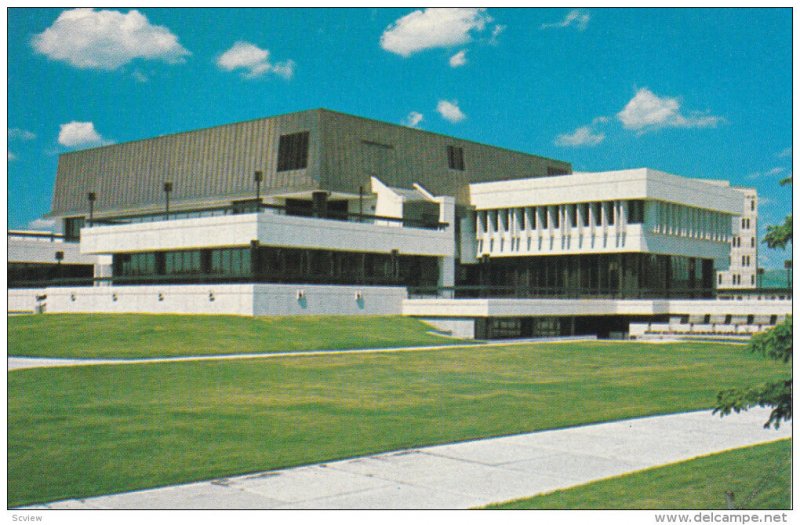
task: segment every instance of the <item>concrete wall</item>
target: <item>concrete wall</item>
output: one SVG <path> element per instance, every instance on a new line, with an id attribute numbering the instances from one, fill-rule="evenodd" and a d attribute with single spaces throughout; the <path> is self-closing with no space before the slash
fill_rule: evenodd
<path id="1" fill-rule="evenodd" d="M 60 240 L 55 240 L 20 237 L 8 235 L 8 262 L 52 264 L 56 263 L 55 255 L 59 250 L 65 254 L 62 264 L 95 264 L 98 258 L 92 255 L 81 254 L 79 243 L 67 243 Z"/>
<path id="2" fill-rule="evenodd" d="M 646 168 L 635 169 L 592 173 L 578 173 L 571 175 L 520 180 L 506 180 L 495 182 L 473 183 L 469 185 L 471 202 L 478 210 L 534 206 L 557 205 L 566 203 L 640 199 L 668 202 L 740 216 L 744 211 L 741 194 L 732 188 L 709 184 L 701 180 L 677 176 Z"/>
<path id="3" fill-rule="evenodd" d="M 253 315 L 399 315 L 402 309 L 402 302 L 407 296 L 405 288 L 399 287 L 349 286 L 266 285 L 254 285 Z"/>
<path id="4" fill-rule="evenodd" d="M 421 320 L 429 324 L 440 331 L 448 333 L 454 337 L 465 339 L 475 339 L 475 319 L 443 318 L 422 318 Z"/>
<path id="5" fill-rule="evenodd" d="M 8 307 L 7 311 L 12 313 L 19 312 L 23 312 L 32 313 L 37 311 L 37 308 L 40 303 L 36 299 L 37 296 L 41 296 L 46 293 L 45 289 L 9 289 L 7 292 Z"/>
<path id="6" fill-rule="evenodd" d="M 69 287 L 50 288 L 38 291 L 46 294 L 46 311 L 50 313 L 160 313 L 193 314 L 273 315 L 395 315 L 400 313 L 402 301 L 406 298 L 406 290 L 400 287 L 319 286 L 266 284 L 172 285 Z M 19 292 L 15 304 L 32 305 L 31 301 Z"/>
<path id="7" fill-rule="evenodd" d="M 83 253 L 99 254 L 238 246 L 249 246 L 251 241 L 257 239 L 262 245 L 273 246 L 387 253 L 395 249 L 401 254 L 437 256 L 452 256 L 455 242 L 453 232 L 385 225 L 361 223 L 276 214 L 268 211 L 255 214 L 232 215 L 85 228 L 81 230 L 81 249 Z"/>
<path id="8" fill-rule="evenodd" d="M 722 300 L 658 299 L 408 299 L 403 302 L 403 314 L 422 318 L 437 317 L 451 318 L 466 317 L 516 317 L 559 316 L 664 315 L 666 314 L 685 315 L 745 316 L 750 315 L 759 315 L 763 316 L 791 314 L 792 302 L 788 300 L 777 300 L 763 301 L 753 300 L 731 301 Z"/>

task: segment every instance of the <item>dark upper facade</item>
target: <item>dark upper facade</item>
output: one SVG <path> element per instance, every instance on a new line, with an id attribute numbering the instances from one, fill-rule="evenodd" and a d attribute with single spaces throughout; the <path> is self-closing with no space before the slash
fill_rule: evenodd
<path id="1" fill-rule="evenodd" d="M 163 207 L 163 182 L 172 182 L 171 200 L 175 210 L 228 204 L 234 200 L 253 197 L 255 193 L 254 171 L 264 172 L 260 191 L 263 196 L 321 190 L 357 195 L 361 186 L 368 192 L 372 175 L 391 186 L 410 188 L 413 183 L 420 183 L 434 194 L 455 196 L 460 205 L 468 202 L 468 183 L 558 175 L 572 172 L 570 163 L 485 145 L 420 130 L 318 109 L 68 153 L 60 156 L 51 212 L 52 217 L 86 215 L 88 207 L 87 192 L 95 193 L 94 211 L 97 216 L 153 211 Z"/>

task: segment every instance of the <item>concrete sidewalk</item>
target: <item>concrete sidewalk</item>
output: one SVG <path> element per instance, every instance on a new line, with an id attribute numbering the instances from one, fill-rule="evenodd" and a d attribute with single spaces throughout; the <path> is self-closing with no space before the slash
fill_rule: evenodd
<path id="1" fill-rule="evenodd" d="M 28 508 L 122 509 L 464 509 L 552 491 L 647 468 L 676 462 L 729 449 L 791 437 L 791 424 L 786 424 L 776 431 L 762 428 L 770 411 L 766 409 L 755 409 L 745 413 L 721 418 L 706 411 L 644 418 L 414 449 L 321 464 L 136 492 L 59 502 Z"/>

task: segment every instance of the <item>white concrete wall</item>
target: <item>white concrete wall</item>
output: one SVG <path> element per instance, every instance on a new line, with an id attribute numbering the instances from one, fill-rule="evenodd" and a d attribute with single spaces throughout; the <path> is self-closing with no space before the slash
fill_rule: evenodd
<path id="1" fill-rule="evenodd" d="M 472 317 L 587 316 L 624 315 L 713 315 L 720 316 L 731 315 L 736 316 L 759 315 L 763 316 L 791 314 L 792 302 L 776 300 L 767 301 L 747 300 L 737 301 L 689 299 L 551 299 L 408 299 L 403 302 L 403 314 L 418 317 Z"/>
<path id="2" fill-rule="evenodd" d="M 47 288 L 46 312 L 51 313 L 157 313 L 253 315 L 253 285 L 232 285 L 162 285 L 81 287 L 61 287 Z"/>
<path id="3" fill-rule="evenodd" d="M 51 288 L 37 291 L 46 294 L 46 311 L 52 313 L 158 313 L 260 315 L 400 315 L 402 302 L 407 296 L 405 288 L 399 287 L 296 285 L 272 284 L 229 284 L 221 285 L 160 285 Z M 32 301 L 19 292 L 15 304 L 30 305 L 29 311 L 33 310 Z"/>
<path id="4" fill-rule="evenodd" d="M 454 252 L 454 234 L 450 231 L 443 231 L 282 215 L 263 211 L 262 213 L 186 219 L 122 225 L 100 226 L 82 229 L 81 252 L 99 254 L 238 246 L 249 246 L 251 241 L 256 239 L 263 245 L 289 247 L 387 253 L 397 248 L 400 254 L 438 256 L 451 256 Z"/>
<path id="5" fill-rule="evenodd" d="M 647 168 L 591 173 L 579 173 L 571 175 L 470 184 L 470 201 L 478 210 L 517 207 L 556 205 L 567 203 L 638 199 L 665 201 L 739 216 L 743 212 L 741 195 L 732 188 L 709 184 L 702 180 L 676 176 Z"/>
<path id="6" fill-rule="evenodd" d="M 429 324 L 439 331 L 445 332 L 449 332 L 453 337 L 465 339 L 475 339 L 475 319 L 445 318 L 422 318 L 421 320 Z"/>
<path id="7" fill-rule="evenodd" d="M 36 299 L 37 296 L 45 295 L 45 289 L 9 289 L 7 293 L 8 307 L 8 312 L 25 312 L 32 313 L 37 311 L 37 307 L 40 303 Z"/>
<path id="8" fill-rule="evenodd" d="M 8 262 L 40 263 L 51 264 L 56 264 L 55 253 L 61 250 L 64 254 L 63 264 L 96 264 L 97 257 L 93 255 L 87 255 L 81 254 L 79 243 L 67 243 L 60 240 L 51 241 L 47 239 L 27 238 L 8 235 Z"/>
<path id="9" fill-rule="evenodd" d="M 340 286 L 259 284 L 254 286 L 253 315 L 400 315 L 402 308 L 402 301 L 408 296 L 404 287 L 355 286 Z"/>

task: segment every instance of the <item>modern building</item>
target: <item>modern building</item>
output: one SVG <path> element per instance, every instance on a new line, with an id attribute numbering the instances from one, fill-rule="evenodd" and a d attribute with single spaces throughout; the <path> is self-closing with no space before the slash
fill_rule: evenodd
<path id="1" fill-rule="evenodd" d="M 645 169 L 573 174 L 569 163 L 320 109 L 63 154 L 60 158 L 50 217 L 60 225 L 64 243 L 77 243 L 82 256 L 97 258 L 92 284 L 60 279 L 57 287 L 45 282 L 38 288 L 12 290 L 16 295 L 46 295 L 47 312 L 135 312 L 226 313 L 248 315 L 339 314 L 402 314 L 419 316 L 454 334 L 487 338 L 576 334 L 623 335 L 631 323 L 685 321 L 691 316 L 721 316 L 719 322 L 749 319 L 741 302 L 716 300 L 717 272 L 728 270 L 733 222 L 745 216 L 741 191 L 726 186 Z M 785 301 L 772 301 L 768 322 L 786 314 Z"/>
<path id="2" fill-rule="evenodd" d="M 758 228 L 758 199 L 757 192 L 751 188 L 734 188 L 742 194 L 744 199 L 744 206 L 743 215 L 733 218 L 729 270 L 717 272 L 717 288 L 722 289 L 738 290 L 745 289 L 754 289 L 762 286 L 758 281 L 758 240 L 757 236 Z"/>

